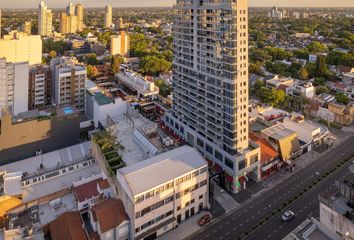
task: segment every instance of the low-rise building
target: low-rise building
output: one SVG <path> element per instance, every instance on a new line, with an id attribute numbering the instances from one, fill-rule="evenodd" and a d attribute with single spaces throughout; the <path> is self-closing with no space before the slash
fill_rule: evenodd
<path id="1" fill-rule="evenodd" d="M 297 133 L 289 129 L 285 128 L 285 127 L 282 123 L 278 122 L 278 123 L 270 127 L 265 129 L 260 132 L 260 137 L 261 137 L 267 140 L 267 141 L 276 151 L 280 153 L 280 156 L 282 160 L 290 163 L 290 162 L 300 149 L 299 141 Z"/>
<path id="2" fill-rule="evenodd" d="M 86 230 L 85 231 L 85 226 L 81 216 L 79 212 L 66 212 L 49 224 L 50 232 L 50 236 L 52 240 L 60 240 L 65 239 L 72 240 L 77 239 L 84 240 L 88 240 L 88 236 Z"/>
<path id="3" fill-rule="evenodd" d="M 354 104 L 350 104 L 346 105 L 335 103 L 330 103 L 328 106 L 328 110 L 333 113 L 334 117 L 334 122 L 347 126 L 351 125 L 354 121 Z"/>
<path id="4" fill-rule="evenodd" d="M 311 82 L 301 81 L 302 82 L 299 81 L 295 82 L 294 83 L 294 84 L 290 86 L 286 89 L 286 94 L 292 97 L 298 97 L 300 96 L 311 99 L 316 95 L 315 87 L 313 86 Z"/>
<path id="5" fill-rule="evenodd" d="M 129 36 L 126 32 L 122 30 L 119 35 L 115 35 L 111 36 L 111 54 L 113 55 L 117 55 L 117 54 L 121 56 L 126 57 L 129 55 L 129 47 L 130 45 L 129 40 Z"/>
<path id="6" fill-rule="evenodd" d="M 334 195 L 327 197 L 319 196 L 320 204 L 320 222 L 333 233 L 334 233 L 341 239 L 354 239 L 354 204 L 353 200 L 354 192 L 354 174 L 352 172 L 342 180 L 337 181 L 336 185 L 338 188 L 338 192 Z"/>
<path id="7" fill-rule="evenodd" d="M 141 76 L 137 73 L 129 70 L 124 70 L 124 72 L 119 72 L 121 73 L 116 74 L 119 83 L 122 84 L 130 89 L 135 93 L 138 98 L 148 99 L 152 100 L 156 98 L 159 93 L 159 89 L 154 83 L 154 82 L 148 80 Z"/>
<path id="8" fill-rule="evenodd" d="M 282 85 L 290 86 L 293 85 L 294 81 L 294 79 L 290 78 L 284 78 L 280 77 L 277 75 L 276 74 L 273 78 L 266 80 L 266 87 L 278 89 L 279 86 Z"/>
<path id="9" fill-rule="evenodd" d="M 130 235 L 129 232 L 130 228 L 129 223 L 129 218 L 125 211 L 125 209 L 122 201 L 119 199 L 108 198 L 101 201 L 97 203 L 92 207 L 90 209 L 89 213 L 90 219 L 90 223 L 94 232 L 96 232 L 101 240 L 124 240 L 129 239 Z"/>
<path id="10" fill-rule="evenodd" d="M 117 177 L 119 184 L 118 189 L 118 193 L 125 207 L 128 216 L 131 222 L 131 230 L 130 235 L 131 239 L 155 238 L 172 229 L 178 226 L 178 224 L 209 207 L 208 192 L 208 165 L 198 151 L 188 146 L 184 146 L 170 151 L 121 169 L 117 169 Z"/>
<path id="11" fill-rule="evenodd" d="M 76 144 L 79 142 L 80 134 L 80 116 L 77 110 L 71 107 L 52 109 L 49 111 L 42 111 L 34 110 L 13 116 L 10 112 L 5 110 L 0 121 L 0 166 L 6 164 L 34 156 L 39 153 L 45 153 Z"/>

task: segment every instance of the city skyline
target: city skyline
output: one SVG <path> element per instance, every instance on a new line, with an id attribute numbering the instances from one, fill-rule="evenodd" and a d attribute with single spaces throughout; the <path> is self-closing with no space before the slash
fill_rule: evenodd
<path id="1" fill-rule="evenodd" d="M 354 1 L 350 0 L 337 0 L 334 5 L 333 0 L 316 0 L 310 2 L 306 0 L 293 1 L 289 0 L 269 0 L 265 1 L 259 0 L 249 0 L 249 7 L 270 7 L 274 6 L 283 7 L 354 7 Z M 99 2 L 92 0 L 84 0 L 80 1 L 71 1 L 74 3 L 81 3 L 87 7 L 103 7 L 108 4 L 112 5 L 112 7 L 159 7 L 157 6 L 166 7 L 171 6 L 177 1 L 173 0 L 151 0 L 147 5 L 145 0 L 137 0 L 133 1 L 123 0 L 116 1 L 112 0 L 104 0 Z M 5 0 L 1 0 L 2 8 L 36 8 L 39 2 L 38 0 L 29 0 L 25 2 L 20 0 L 15 0 L 8 2 L 2 2 Z M 63 8 L 67 6 L 69 0 L 47 0 L 46 3 L 48 7 L 55 8 Z"/>

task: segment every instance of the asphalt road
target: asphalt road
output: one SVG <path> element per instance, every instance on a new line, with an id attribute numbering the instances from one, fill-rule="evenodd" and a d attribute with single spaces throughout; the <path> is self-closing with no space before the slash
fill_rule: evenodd
<path id="1" fill-rule="evenodd" d="M 354 151 L 354 137 L 350 137 L 337 147 L 329 150 L 326 154 L 289 177 L 280 184 L 267 191 L 258 197 L 253 199 L 234 211 L 229 213 L 206 226 L 202 229 L 187 239 L 204 240 L 235 240 L 244 232 L 249 230 L 258 224 L 260 220 L 272 214 L 273 210 L 281 207 L 283 203 L 287 202 L 308 186 L 312 185 L 313 181 L 320 175 L 330 169 L 345 158 L 351 155 Z M 310 214 L 314 216 L 318 215 L 318 194 L 334 186 L 334 180 L 339 178 L 348 172 L 349 162 L 345 166 L 326 178 L 316 185 L 316 187 L 307 192 L 300 198 L 292 204 L 289 208 L 295 211 L 297 215 L 294 221 L 286 225 L 280 223 L 280 214 L 270 220 L 257 232 L 247 238 L 256 240 L 267 239 L 280 239 L 291 231 Z"/>

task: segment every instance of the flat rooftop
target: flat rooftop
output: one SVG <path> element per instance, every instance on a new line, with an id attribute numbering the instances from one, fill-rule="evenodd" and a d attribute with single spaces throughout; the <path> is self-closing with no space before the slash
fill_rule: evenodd
<path id="1" fill-rule="evenodd" d="M 277 125 L 272 126 L 261 131 L 264 134 L 275 139 L 282 139 L 286 137 L 290 136 L 295 133 L 296 132 L 294 132 L 290 130 L 285 128 L 283 124 L 279 123 L 275 124 Z"/>
<path id="2" fill-rule="evenodd" d="M 205 160 L 197 150 L 188 146 L 183 146 L 140 162 L 117 170 L 117 176 L 121 175 L 127 183 L 133 195 L 137 195 L 150 189 L 165 183 L 194 170 L 208 165 Z"/>

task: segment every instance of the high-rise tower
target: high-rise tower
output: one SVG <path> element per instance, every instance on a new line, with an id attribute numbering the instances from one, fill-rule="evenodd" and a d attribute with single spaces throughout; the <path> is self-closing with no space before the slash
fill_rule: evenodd
<path id="1" fill-rule="evenodd" d="M 105 8 L 104 26 L 104 28 L 111 28 L 112 26 L 112 7 L 109 5 L 108 4 Z"/>
<path id="2" fill-rule="evenodd" d="M 38 34 L 44 36 L 48 36 L 52 35 L 53 30 L 52 23 L 52 19 L 53 15 L 51 10 L 47 8 L 46 3 L 45 5 L 44 1 L 41 1 L 39 5 L 38 12 Z"/>
<path id="3" fill-rule="evenodd" d="M 259 148 L 253 144 L 249 144 L 248 105 L 248 7 L 247 0 L 178 0 L 175 7 L 174 26 L 173 95 L 173 101 L 172 110 L 166 114 L 165 123 L 191 145 L 195 146 L 210 162 L 213 166 L 214 171 L 222 176 L 227 186 L 235 191 L 246 186 L 245 182 L 250 178 L 259 181 Z"/>

